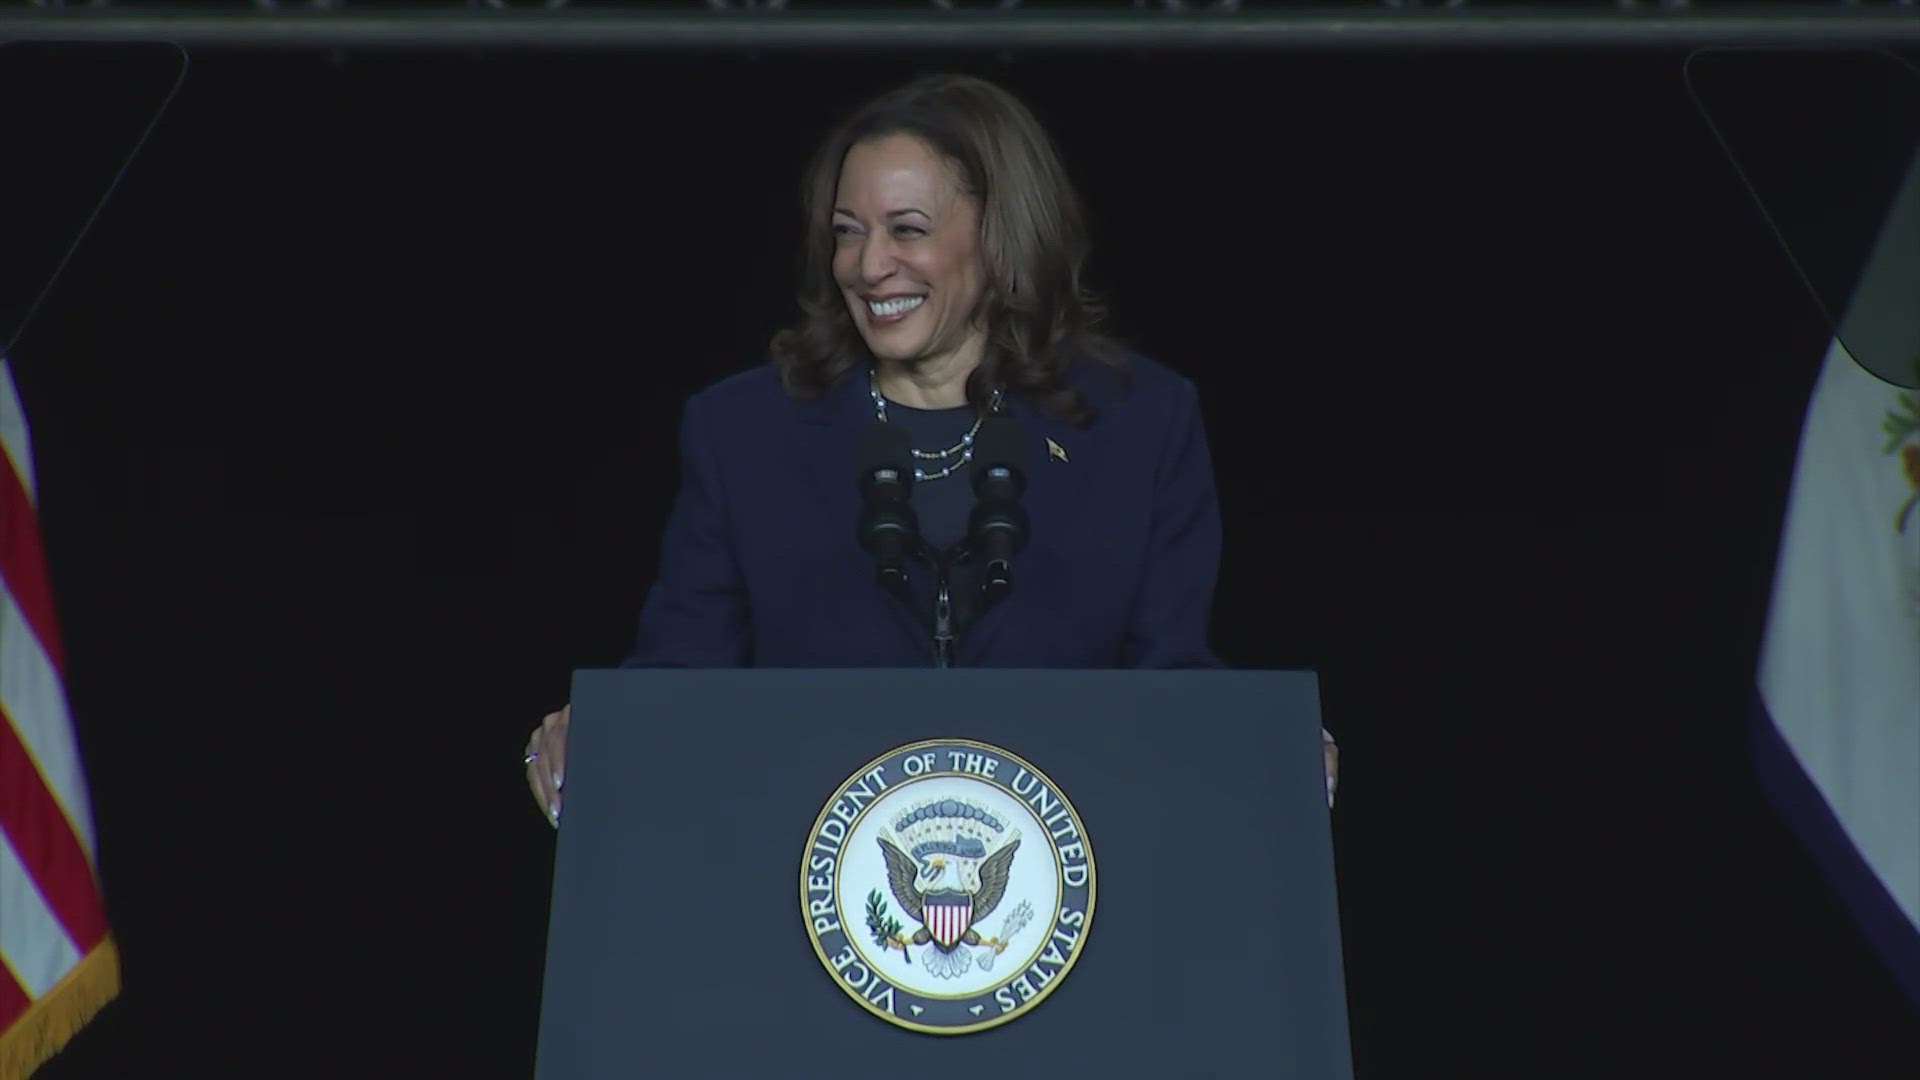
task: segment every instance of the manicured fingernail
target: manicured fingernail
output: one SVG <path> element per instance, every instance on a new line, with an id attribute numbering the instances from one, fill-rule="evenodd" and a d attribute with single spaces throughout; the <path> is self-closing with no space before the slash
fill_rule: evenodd
<path id="1" fill-rule="evenodd" d="M 563 773 L 557 768 L 553 774 L 553 781 L 556 791 L 560 790 L 563 785 Z"/>
<path id="2" fill-rule="evenodd" d="M 557 828 L 560 817 L 560 807 L 556 804 L 550 807 L 549 815 L 552 825 Z"/>

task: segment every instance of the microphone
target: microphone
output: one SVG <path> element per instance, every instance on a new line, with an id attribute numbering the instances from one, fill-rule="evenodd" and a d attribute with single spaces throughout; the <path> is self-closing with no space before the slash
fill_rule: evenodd
<path id="1" fill-rule="evenodd" d="M 857 529 L 860 544 L 876 561 L 877 580 L 880 586 L 905 598 L 909 597 L 906 569 L 907 556 L 917 548 L 920 537 L 918 520 L 908 500 L 914 479 L 910 438 L 904 429 L 875 419 L 864 432 L 860 448 L 859 488 L 864 502 Z"/>
<path id="2" fill-rule="evenodd" d="M 981 611 L 1006 596 L 1011 589 L 1010 560 L 1027 546 L 1029 520 L 1020 500 L 1025 490 L 1025 436 L 1017 421 L 1010 415 L 994 414 L 983 418 L 973 444 L 972 484 L 977 499 L 969 521 L 969 546 L 984 557 Z"/>

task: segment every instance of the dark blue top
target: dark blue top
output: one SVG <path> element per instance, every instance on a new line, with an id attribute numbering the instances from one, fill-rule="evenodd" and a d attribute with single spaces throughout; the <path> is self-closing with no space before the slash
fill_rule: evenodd
<path id="1" fill-rule="evenodd" d="M 971 487 L 972 474 L 961 452 L 934 459 L 915 459 L 914 466 L 930 475 L 940 477 L 914 483 L 910 498 L 924 541 L 941 550 L 951 547 L 964 537 L 975 500 Z M 887 407 L 888 421 L 907 430 L 912 448 L 929 453 L 939 453 L 957 445 L 975 424 L 980 411 L 971 405 L 926 411 L 889 401 Z M 950 474 L 938 476 L 951 465 L 957 465 Z"/>
<path id="2" fill-rule="evenodd" d="M 659 573 L 644 605 L 631 666 L 908 667 L 932 665 L 930 573 L 916 567 L 914 606 L 882 591 L 854 532 L 860 508 L 856 479 L 860 434 L 874 416 L 866 373 L 851 371 L 817 400 L 794 400 L 768 365 L 726 379 L 688 399 L 681 431 L 681 486 L 662 539 Z M 1012 563 L 1013 593 L 970 626 L 959 642 L 954 665 L 1062 668 L 1147 668 L 1217 666 L 1206 637 L 1220 549 L 1220 520 L 1208 449 L 1193 384 L 1159 364 L 1136 356 L 1123 368 L 1077 364 L 1072 381 L 1100 411 L 1096 423 L 1082 431 L 1015 397 L 1009 407 L 1027 435 L 1030 544 Z"/>

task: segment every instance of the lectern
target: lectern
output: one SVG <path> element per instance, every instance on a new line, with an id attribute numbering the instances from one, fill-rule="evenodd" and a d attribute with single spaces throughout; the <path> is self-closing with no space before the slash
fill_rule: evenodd
<path id="1" fill-rule="evenodd" d="M 1351 1078 L 1351 1068 L 1315 676 L 1302 671 L 583 670 L 575 678 L 563 826 L 559 829 L 536 1074 L 542 1080 L 743 1077 L 1226 1077 Z"/>

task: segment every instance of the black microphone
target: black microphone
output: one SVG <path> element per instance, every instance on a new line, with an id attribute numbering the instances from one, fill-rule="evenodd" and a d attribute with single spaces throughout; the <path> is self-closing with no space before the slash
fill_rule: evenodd
<path id="1" fill-rule="evenodd" d="M 1025 489 L 1026 438 L 1017 421 L 1011 416 L 996 413 L 983 419 L 973 442 L 972 480 L 976 503 L 969 520 L 969 546 L 983 557 L 982 610 L 1001 599 L 1011 590 L 1010 562 L 1026 545 L 1028 538 L 1028 517 L 1020 501 Z"/>
<path id="2" fill-rule="evenodd" d="M 906 559 L 919 545 L 920 534 L 917 517 L 908 501 L 914 479 L 910 438 L 904 429 L 875 419 L 862 435 L 858 483 L 864 505 L 857 525 L 860 546 L 875 558 L 878 584 L 890 591 L 908 598 Z"/>

